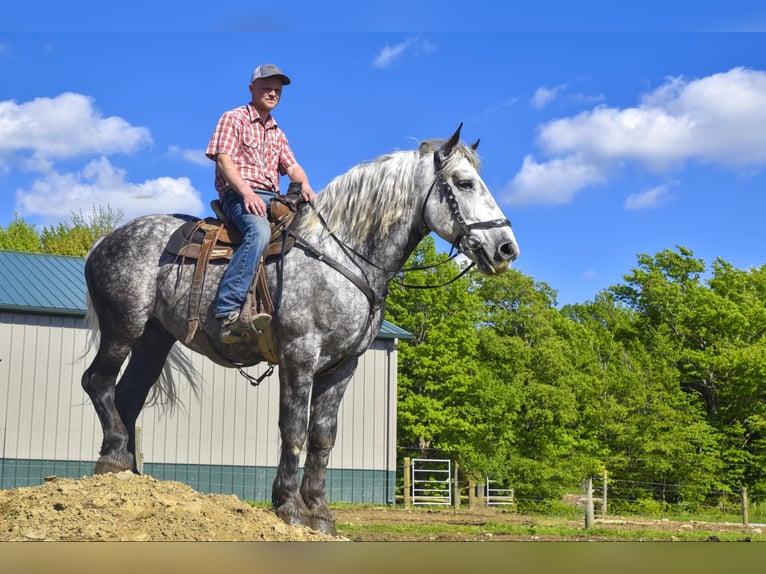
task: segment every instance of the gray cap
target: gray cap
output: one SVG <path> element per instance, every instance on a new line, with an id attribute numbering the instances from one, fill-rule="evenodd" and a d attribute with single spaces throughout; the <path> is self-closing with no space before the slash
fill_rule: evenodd
<path id="1" fill-rule="evenodd" d="M 251 78 L 251 83 L 257 79 L 278 76 L 284 85 L 287 85 L 291 83 L 290 79 L 280 70 L 280 68 L 273 64 L 260 64 L 253 72 Z"/>

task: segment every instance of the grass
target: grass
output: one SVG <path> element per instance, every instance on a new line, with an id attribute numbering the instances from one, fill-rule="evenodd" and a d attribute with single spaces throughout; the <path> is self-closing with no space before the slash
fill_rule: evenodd
<path id="1" fill-rule="evenodd" d="M 653 528 L 651 524 L 631 524 L 631 518 L 619 517 L 620 524 L 598 523 L 588 529 L 584 529 L 584 516 L 576 514 L 569 516 L 556 516 L 540 514 L 525 514 L 521 516 L 501 511 L 497 519 L 487 516 L 487 521 L 477 525 L 468 521 L 460 523 L 460 510 L 452 521 L 438 520 L 434 515 L 438 510 L 417 509 L 411 513 L 423 512 L 422 519 L 401 521 L 392 516 L 370 514 L 369 519 L 363 519 L 363 509 L 359 518 L 349 521 L 340 518 L 336 524 L 339 534 L 351 540 L 368 541 L 418 541 L 451 540 L 475 541 L 502 540 L 586 541 L 590 540 L 623 542 L 636 541 L 766 541 L 766 536 L 755 530 L 741 527 L 736 519 L 724 524 L 718 515 L 718 521 L 706 522 L 702 516 L 686 516 L 680 521 L 668 520 Z M 637 522 L 653 520 L 644 516 L 632 518 Z M 342 508 L 354 509 L 350 504 Z M 402 507 L 389 507 L 400 511 Z M 511 516 L 521 519 L 514 521 Z"/>

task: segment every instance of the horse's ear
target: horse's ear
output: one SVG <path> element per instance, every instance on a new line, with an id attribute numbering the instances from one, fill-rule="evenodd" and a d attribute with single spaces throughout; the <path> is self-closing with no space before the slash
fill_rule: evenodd
<path id="1" fill-rule="evenodd" d="M 460 134 L 462 127 L 463 123 L 461 122 L 455 132 L 441 148 L 442 156 L 447 158 L 451 153 L 455 145 L 459 142 Z"/>
<path id="2" fill-rule="evenodd" d="M 463 123 L 461 122 L 456 131 L 440 148 L 437 154 L 438 158 L 439 166 L 447 158 L 450 156 L 455 146 L 459 141 L 460 136 L 460 132 L 462 128 Z"/>
<path id="3" fill-rule="evenodd" d="M 470 149 L 475 152 L 478 147 L 480 140 L 481 139 L 477 139 L 472 145 L 471 143 Z"/>

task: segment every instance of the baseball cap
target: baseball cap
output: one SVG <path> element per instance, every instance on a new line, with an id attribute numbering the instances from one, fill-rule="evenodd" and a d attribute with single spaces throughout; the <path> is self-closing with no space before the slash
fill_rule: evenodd
<path id="1" fill-rule="evenodd" d="M 289 77 L 282 73 L 279 67 L 273 64 L 260 64 L 253 72 L 251 78 L 251 83 L 257 79 L 278 76 L 285 86 L 291 83 Z"/>

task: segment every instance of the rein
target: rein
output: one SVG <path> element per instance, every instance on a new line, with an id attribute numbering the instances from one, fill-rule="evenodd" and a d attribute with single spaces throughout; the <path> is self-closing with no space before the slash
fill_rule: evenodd
<path id="1" fill-rule="evenodd" d="M 459 232 L 452 243 L 450 253 L 446 259 L 435 264 L 397 269 L 382 267 L 339 238 L 335 233 L 331 232 L 322 214 L 310 203 L 318 218 L 333 239 L 349 257 L 353 261 L 352 254 L 376 269 L 389 273 L 422 271 L 436 268 L 449 262 L 465 251 L 474 251 L 482 248 L 481 241 L 470 231 L 476 229 L 487 229 L 506 226 L 511 227 L 511 222 L 505 218 L 467 224 L 462 215 L 453 188 L 445 178 L 442 162 L 440 155 L 436 151 L 434 159 L 436 174 L 424 200 L 421 215 L 424 227 L 430 230 L 425 218 L 425 210 L 430 196 L 437 187 L 445 196 L 450 212 L 460 228 Z M 459 279 L 475 266 L 473 260 L 469 265 L 453 278 L 439 285 L 422 285 L 408 284 L 396 278 L 396 283 L 405 288 L 422 289 L 438 289 L 449 285 Z M 335 261 L 332 266 L 345 275 L 366 294 L 372 303 L 373 299 L 368 292 L 369 286 L 362 287 L 358 280 L 350 277 L 347 270 Z M 321 254 L 314 249 L 303 239 L 298 237 L 292 234 L 303 243 L 321 260 Z M 360 267 L 360 272 L 364 275 L 363 271 Z"/>

